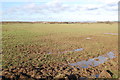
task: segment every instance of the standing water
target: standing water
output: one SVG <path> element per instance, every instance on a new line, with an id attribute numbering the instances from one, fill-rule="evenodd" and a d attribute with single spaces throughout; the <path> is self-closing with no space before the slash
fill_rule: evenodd
<path id="1" fill-rule="evenodd" d="M 78 66 L 82 68 L 88 68 L 89 66 L 93 66 L 94 67 L 99 65 L 103 63 L 109 59 L 111 59 L 115 58 L 115 54 L 112 52 L 110 52 L 104 55 L 100 56 L 90 59 L 87 61 L 84 60 L 76 63 L 72 63 L 68 65 L 74 66 Z"/>
<path id="2" fill-rule="evenodd" d="M 117 35 L 119 34 L 117 33 L 103 33 L 106 34 Z"/>
<path id="3" fill-rule="evenodd" d="M 60 53 L 64 53 L 71 52 L 82 51 L 84 49 L 82 48 L 78 48 L 80 49 L 76 49 L 69 51 L 60 52 Z M 52 54 L 52 52 L 47 53 L 50 54 Z"/>

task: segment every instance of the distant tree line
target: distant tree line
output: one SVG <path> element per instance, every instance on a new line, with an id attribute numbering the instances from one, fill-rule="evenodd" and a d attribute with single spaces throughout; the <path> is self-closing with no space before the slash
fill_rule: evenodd
<path id="1" fill-rule="evenodd" d="M 48 22 L 46 21 L 42 22 L 44 21 L 38 22 L 23 22 L 15 21 L 17 22 L 9 21 L 2 21 L 4 22 L 0 22 L 0 23 L 4 23 L 2 24 L 7 23 L 31 23 L 31 24 L 35 23 L 48 24 L 78 24 L 76 23 L 80 24 L 84 24 L 97 23 L 104 23 L 108 24 L 117 23 L 117 21 L 112 22 L 108 21 L 103 21 L 105 22 L 100 21 L 96 22 Z"/>

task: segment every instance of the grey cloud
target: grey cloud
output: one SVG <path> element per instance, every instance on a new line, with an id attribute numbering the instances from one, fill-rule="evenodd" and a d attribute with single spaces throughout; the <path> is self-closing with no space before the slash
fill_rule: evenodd
<path id="1" fill-rule="evenodd" d="M 105 6 L 104 9 L 110 11 L 118 11 L 118 6 Z"/>
<path id="2" fill-rule="evenodd" d="M 100 8 L 98 8 L 88 8 L 85 10 L 96 10 Z"/>
<path id="3" fill-rule="evenodd" d="M 111 4 L 106 4 L 109 6 L 119 6 L 115 3 L 109 3 Z"/>

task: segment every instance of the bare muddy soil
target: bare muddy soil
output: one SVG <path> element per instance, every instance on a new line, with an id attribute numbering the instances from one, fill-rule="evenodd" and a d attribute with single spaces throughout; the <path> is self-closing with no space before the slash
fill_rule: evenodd
<path id="1" fill-rule="evenodd" d="M 19 80 L 23 79 L 28 80 L 34 80 L 41 79 L 41 80 L 48 79 L 46 80 L 60 79 L 73 80 L 91 78 L 91 79 L 98 78 L 118 78 L 118 35 L 116 35 L 118 30 L 117 23 L 115 23 L 111 25 L 103 23 L 81 24 L 39 24 L 33 23 L 35 24 L 25 23 L 11 23 L 9 24 L 2 24 L 3 28 L 2 49 L 3 47 L 2 56 L 2 65 L 1 63 L 2 69 L 2 74 L 0 77 L 2 76 L 4 80 L 7 79 L 14 79 Z M 96 66 L 87 65 L 89 66 L 84 68 L 82 68 L 75 65 L 75 66 L 69 65 L 75 63 L 82 61 L 86 61 L 85 62 L 90 60 L 93 61 L 93 59 L 97 62 Z M 115 56 L 114 58 L 112 54 L 102 57 L 98 57 L 110 52 L 114 52 L 114 53 L 116 57 Z M 82 64 L 82 66 L 86 66 L 86 64 Z M 107 34 L 109 33 L 116 33 L 113 35 L 114 34 Z M 99 61 L 102 61 L 102 63 L 99 64 Z M 110 58 L 105 58 L 108 57 Z"/>
<path id="2" fill-rule="evenodd" d="M 115 61 L 117 59 L 111 59 L 113 60 L 108 60 L 110 61 L 103 63 L 105 64 L 100 64 L 100 65 L 95 67 L 89 66 L 89 68 L 79 68 L 72 66 L 68 65 L 70 64 L 60 63 L 55 63 L 47 65 L 46 64 L 37 66 L 32 66 L 32 63 L 29 67 L 27 66 L 20 66 L 12 67 L 8 69 L 3 69 L 3 79 L 23 79 L 21 78 L 28 79 L 41 79 L 45 80 L 44 79 L 48 80 L 49 78 L 49 80 L 58 79 L 75 80 L 85 78 L 93 78 L 91 79 L 98 78 L 113 78 L 114 75 L 113 70 L 118 68 L 118 67 L 112 64 L 111 61 Z M 108 68 L 106 67 L 111 66 L 112 66 L 111 70 Z"/>
<path id="3" fill-rule="evenodd" d="M 55 64 L 53 65 L 42 65 L 39 67 L 32 66 L 28 67 L 15 67 L 8 69 L 4 69 L 3 72 L 3 78 L 7 78 L 20 79 L 24 78 L 27 79 L 25 78 L 30 79 L 54 79 L 65 78 L 69 79 L 70 77 L 73 78 L 78 78 L 76 79 L 83 77 L 96 78 L 96 77 L 98 78 L 99 76 L 95 76 L 100 74 L 100 78 L 102 77 L 105 78 L 112 78 L 112 75 L 106 71 L 103 72 L 103 70 L 99 68 L 95 67 L 93 68 L 95 69 L 91 68 L 79 69 L 75 67 L 67 66 L 69 65 L 59 64 Z M 102 75 L 103 74 L 105 75 Z"/>

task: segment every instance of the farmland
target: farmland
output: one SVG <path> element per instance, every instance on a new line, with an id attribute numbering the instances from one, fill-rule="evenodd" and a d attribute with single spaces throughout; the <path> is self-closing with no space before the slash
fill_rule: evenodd
<path id="1" fill-rule="evenodd" d="M 118 28 L 117 23 L 108 24 L 104 23 L 92 23 L 78 24 L 80 23 L 72 24 L 48 24 L 32 23 L 34 24 L 28 23 L 5 23 L 3 24 L 2 25 L 2 50 L 3 48 L 2 55 L 2 62 L 3 74 L 4 78 L 16 78 L 14 79 L 23 78 L 40 79 L 51 78 L 49 79 L 58 78 L 76 78 L 80 77 L 95 78 L 95 77 L 90 75 L 102 74 L 101 73 L 101 72 L 106 73 L 104 72 L 108 73 L 107 78 L 111 77 L 112 78 L 117 78 L 118 76 L 118 35 L 106 34 L 107 33 L 118 33 Z M 112 59 L 110 59 L 104 63 L 94 67 L 90 66 L 89 68 L 79 68 L 79 69 L 74 66 L 69 65 L 69 64 L 74 63 L 85 60 L 86 61 L 93 58 L 103 55 L 111 51 L 114 52 L 114 53 L 116 57 Z M 80 49 L 80 48 L 84 49 L 80 51 L 71 51 L 76 49 Z M 110 77 L 108 72 L 111 72 Z"/>

